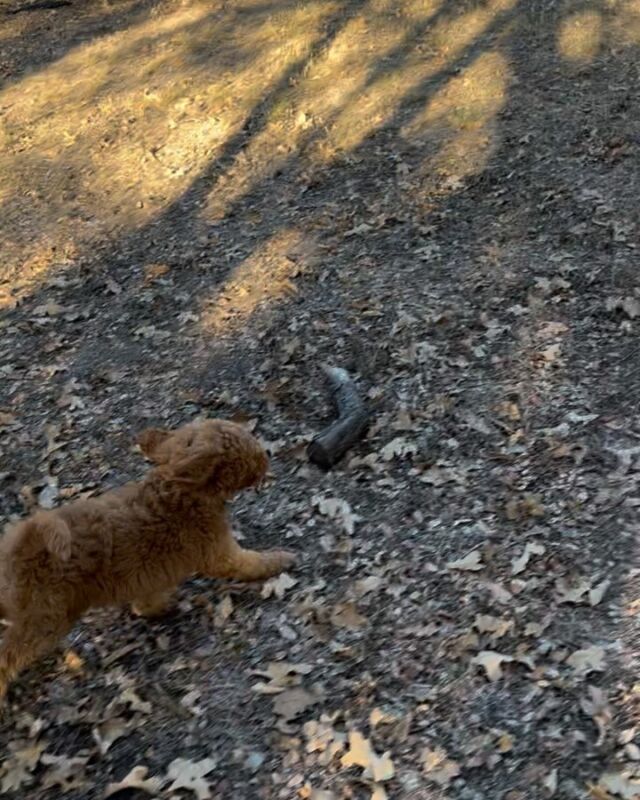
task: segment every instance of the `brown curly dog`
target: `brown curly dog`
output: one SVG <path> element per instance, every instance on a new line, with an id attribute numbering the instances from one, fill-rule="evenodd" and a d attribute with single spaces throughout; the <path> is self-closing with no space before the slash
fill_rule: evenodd
<path id="1" fill-rule="evenodd" d="M 226 501 L 241 490 L 259 483 L 265 477 L 269 459 L 256 439 L 241 426 L 220 419 L 192 423 L 172 432 L 156 429 L 145 430 L 138 439 L 143 453 L 156 465 L 143 481 L 131 483 L 96 498 L 78 501 L 52 511 L 41 511 L 9 528 L 0 542 L 0 614 L 10 622 L 0 648 L 0 699 L 5 695 L 8 685 L 20 670 L 54 647 L 88 608 L 132 603 L 137 613 L 154 616 L 167 608 L 174 588 L 192 574 L 247 581 L 263 580 L 290 567 L 296 560 L 292 553 L 280 550 L 261 552 L 243 549 L 234 539 L 226 513 Z"/>

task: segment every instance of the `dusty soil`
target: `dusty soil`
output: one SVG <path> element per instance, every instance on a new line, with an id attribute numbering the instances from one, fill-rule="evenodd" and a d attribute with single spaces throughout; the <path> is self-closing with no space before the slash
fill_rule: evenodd
<path id="1" fill-rule="evenodd" d="M 33 668 L 14 685 L 0 728 L 0 788 L 11 798 L 99 798 L 129 774 L 117 797 L 499 799 L 640 797 L 638 634 L 637 508 L 640 503 L 638 197 L 640 187 L 638 65 L 640 5 L 636 0 L 546 0 L 274 2 L 83 2 L 46 9 L 6 0 L 0 6 L 0 213 L 4 246 L 0 271 L 0 512 L 5 520 L 139 477 L 146 467 L 131 442 L 146 424 L 178 424 L 202 414 L 245 420 L 270 447 L 275 481 L 262 495 L 241 497 L 233 509 L 239 535 L 258 546 L 283 545 L 300 551 L 301 567 L 287 580 L 261 587 L 217 584 L 197 579 L 182 588 L 177 612 L 155 624 L 113 610 L 92 614 L 72 633 L 66 649 Z M 368 437 L 327 475 L 305 461 L 305 444 L 331 417 L 319 366 L 328 361 L 354 373 L 375 417 Z"/>

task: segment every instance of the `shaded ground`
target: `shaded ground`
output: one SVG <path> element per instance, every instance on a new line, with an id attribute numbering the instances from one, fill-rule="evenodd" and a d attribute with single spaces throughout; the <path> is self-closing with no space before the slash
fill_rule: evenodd
<path id="1" fill-rule="evenodd" d="M 2 223 L 0 410 L 0 511 L 5 519 L 143 474 L 144 465 L 130 443 L 147 423 L 179 423 L 203 413 L 248 420 L 271 449 L 276 480 L 266 493 L 237 502 L 237 527 L 247 540 L 296 548 L 304 557 L 294 583 L 266 589 L 195 581 L 183 588 L 177 614 L 153 626 L 123 613 L 96 613 L 75 630 L 66 652 L 33 669 L 14 687 L 1 729 L 1 788 L 12 798 L 95 798 L 137 766 L 148 767 L 150 796 L 242 798 L 459 798 L 463 800 L 635 797 L 640 758 L 635 726 L 638 711 L 636 514 L 640 463 L 637 247 L 640 4 L 635 0 L 551 3 L 536 0 L 270 3 L 120 2 L 20 11 L 15 1 L 0 6 L 0 215 Z M 377 416 L 368 439 L 328 476 L 304 462 L 304 444 L 328 417 L 319 365 L 328 360 L 357 372 Z M 142 798 L 145 787 L 113 796 Z M 361 733 L 381 759 L 357 741 Z"/>

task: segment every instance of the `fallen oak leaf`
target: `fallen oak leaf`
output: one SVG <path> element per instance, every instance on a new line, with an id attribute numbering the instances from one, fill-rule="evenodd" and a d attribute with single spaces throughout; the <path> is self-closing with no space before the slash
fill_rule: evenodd
<path id="1" fill-rule="evenodd" d="M 284 691 L 276 695 L 273 701 L 273 709 L 276 715 L 282 718 L 285 723 L 292 721 L 300 715 L 307 709 L 319 703 L 322 698 L 318 695 L 310 692 L 302 687 L 296 687 Z"/>
<path id="2" fill-rule="evenodd" d="M 105 755 L 116 740 L 125 736 L 130 732 L 127 721 L 120 717 L 116 717 L 107 720 L 93 728 L 92 733 L 93 737 L 97 744 L 101 755 Z"/>
<path id="3" fill-rule="evenodd" d="M 576 583 L 572 583 L 564 578 L 559 578 L 555 584 L 555 588 L 557 595 L 557 600 L 559 604 L 566 603 L 579 604 L 585 599 L 585 595 L 591 588 L 591 582 L 587 579 L 581 579 Z"/>
<path id="4" fill-rule="evenodd" d="M 525 570 L 532 556 L 539 555 L 543 555 L 545 552 L 545 548 L 543 545 L 536 543 L 527 543 L 521 556 L 511 561 L 512 570 L 512 574 L 515 575 L 519 574 Z"/>
<path id="5" fill-rule="evenodd" d="M 481 571 L 485 566 L 482 562 L 482 553 L 478 550 L 473 550 L 461 559 L 447 562 L 446 567 L 451 570 L 466 571 Z"/>
<path id="6" fill-rule="evenodd" d="M 622 773 L 606 772 L 600 777 L 597 788 L 601 788 L 616 795 L 624 800 L 634 800 L 640 797 L 640 780 L 634 777 L 629 777 L 628 773 Z"/>
<path id="7" fill-rule="evenodd" d="M 209 784 L 205 779 L 217 766 L 217 761 L 212 758 L 206 758 L 196 762 L 181 758 L 176 758 L 169 766 L 167 778 L 173 782 L 169 788 L 171 792 L 182 789 L 195 793 L 198 800 L 209 800 L 212 796 Z"/>
<path id="8" fill-rule="evenodd" d="M 441 787 L 446 788 L 454 778 L 460 774 L 460 767 L 458 763 L 448 758 L 446 751 L 442 748 L 435 749 L 425 748 L 422 754 L 423 769 L 426 775 L 433 781 Z"/>
<path id="9" fill-rule="evenodd" d="M 23 784 L 30 783 L 33 779 L 33 772 L 37 766 L 46 747 L 45 743 L 34 743 L 26 746 L 15 748 L 9 757 L 4 759 L 1 767 L 2 780 L 0 784 L 0 792 L 3 794 L 20 789 Z"/>
<path id="10" fill-rule="evenodd" d="M 471 664 L 482 667 L 485 671 L 487 678 L 493 682 L 503 677 L 502 666 L 503 663 L 510 663 L 514 661 L 514 658 L 494 651 L 485 650 L 480 652 L 472 659 Z"/>
<path id="11" fill-rule="evenodd" d="M 146 766 L 135 766 L 121 781 L 108 784 L 104 794 L 105 800 L 118 792 L 131 789 L 145 792 L 149 794 L 155 794 L 159 793 L 163 783 L 161 779 L 157 777 L 146 778 L 149 770 Z"/>
<path id="12" fill-rule="evenodd" d="M 513 629 L 514 625 L 513 620 L 507 620 L 488 615 L 478 614 L 475 619 L 473 625 L 480 633 L 491 633 L 491 639 L 496 639 L 500 638 Z"/>
<path id="13" fill-rule="evenodd" d="M 263 585 L 261 592 L 261 597 L 266 599 L 274 595 L 277 599 L 282 599 L 287 591 L 298 583 L 297 579 L 293 578 L 285 572 L 278 575 L 267 580 Z"/>
<path id="14" fill-rule="evenodd" d="M 331 622 L 335 627 L 344 628 L 351 630 L 357 630 L 367 624 L 368 620 L 359 612 L 354 602 L 345 602 L 347 603 L 338 604 L 334 607 L 330 618 Z"/>
<path id="15" fill-rule="evenodd" d="M 72 757 L 43 754 L 41 764 L 53 767 L 44 774 L 41 784 L 44 789 L 56 787 L 63 793 L 79 788 L 85 785 L 87 781 L 84 772 L 84 768 L 89 760 L 89 756 L 76 756 Z"/>
<path id="16" fill-rule="evenodd" d="M 369 741 L 358 730 L 351 730 L 348 735 L 348 750 L 341 758 L 342 765 L 346 767 L 353 766 L 359 766 L 364 769 L 363 777 L 370 778 L 377 783 L 390 780 L 395 773 L 394 765 L 387 751 L 382 756 L 378 756 L 373 749 Z"/>
<path id="17" fill-rule="evenodd" d="M 591 672 L 595 672 L 604 671 L 605 667 L 604 657 L 605 655 L 605 648 L 598 646 L 592 646 L 592 647 L 580 649 L 574 652 L 566 661 L 567 665 L 573 668 L 578 676 L 584 677 Z"/>

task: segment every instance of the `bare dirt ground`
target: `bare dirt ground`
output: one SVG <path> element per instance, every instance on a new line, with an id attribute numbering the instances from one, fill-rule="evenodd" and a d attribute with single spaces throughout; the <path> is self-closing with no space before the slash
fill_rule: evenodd
<path id="1" fill-rule="evenodd" d="M 181 589 L 179 610 L 158 624 L 111 610 L 90 615 L 73 633 L 65 649 L 32 669 L 13 687 L 0 727 L 0 790 L 10 798 L 128 798 L 502 800 L 640 798 L 637 508 L 640 504 L 638 197 L 640 187 L 639 0 L 308 0 L 90 2 L 74 0 L 50 9 L 4 0 L 0 4 L 0 475 L 2 520 L 121 483 L 145 471 L 133 435 L 147 424 L 178 424 L 203 414 L 244 420 L 269 445 L 276 480 L 266 493 L 240 498 L 233 511 L 241 536 L 263 548 L 277 543 L 301 552 L 299 571 L 264 588 L 193 581 Z M 326 476 L 304 460 L 305 443 L 331 417 L 319 366 L 325 361 L 351 369 L 375 414 L 370 434 Z"/>

